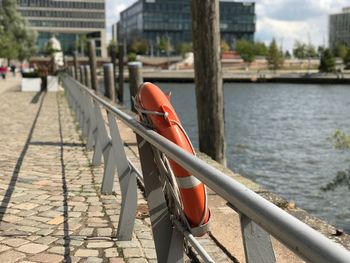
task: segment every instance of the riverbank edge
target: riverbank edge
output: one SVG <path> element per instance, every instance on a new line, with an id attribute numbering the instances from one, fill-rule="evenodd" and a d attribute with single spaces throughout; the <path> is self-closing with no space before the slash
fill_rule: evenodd
<path id="1" fill-rule="evenodd" d="M 285 211 L 324 235 L 330 239 L 350 250 L 350 235 L 335 227 L 331 225 L 325 221 L 316 217 L 312 215 L 306 211 L 298 207 L 294 202 L 286 200 L 284 198 L 265 189 L 261 186 L 249 179 L 239 174 L 235 173 L 228 168 L 215 161 L 205 154 L 197 151 L 197 157 L 204 161 L 235 180 L 248 188 Z"/>

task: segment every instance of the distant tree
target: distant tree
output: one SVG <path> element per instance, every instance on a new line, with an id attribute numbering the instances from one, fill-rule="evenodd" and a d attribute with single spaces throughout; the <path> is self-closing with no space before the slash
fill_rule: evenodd
<path id="1" fill-rule="evenodd" d="M 349 47 L 347 54 L 343 60 L 343 62 L 345 66 L 346 69 L 350 69 L 350 49 Z"/>
<path id="2" fill-rule="evenodd" d="M 335 68 L 336 62 L 335 64 L 335 59 L 330 50 L 329 49 L 325 49 L 322 54 L 320 59 L 320 63 L 319 70 L 321 72 L 329 73 L 330 72 L 335 72 Z"/>
<path id="3" fill-rule="evenodd" d="M 265 56 L 265 58 L 268 54 L 268 48 L 265 43 L 261 42 L 255 42 L 254 45 L 255 55 L 258 56 Z"/>
<path id="4" fill-rule="evenodd" d="M 178 44 L 176 48 L 176 53 L 180 54 L 183 58 L 184 57 L 186 53 L 194 51 L 193 50 L 193 46 L 191 42 L 185 42 Z"/>
<path id="5" fill-rule="evenodd" d="M 146 54 L 149 48 L 149 45 L 146 39 L 138 39 L 134 41 L 133 42 L 131 45 L 131 51 L 137 54 L 144 55 Z"/>
<path id="6" fill-rule="evenodd" d="M 316 58 L 318 55 L 314 46 L 310 44 L 306 46 L 306 57 L 309 58 Z"/>
<path id="7" fill-rule="evenodd" d="M 284 56 L 285 58 L 290 59 L 291 57 L 291 55 L 288 49 L 286 52 L 285 50 Z"/>
<path id="8" fill-rule="evenodd" d="M 226 52 L 230 50 L 230 47 L 228 43 L 223 39 L 222 39 L 220 43 L 221 52 Z"/>
<path id="9" fill-rule="evenodd" d="M 2 56 L 9 59 L 16 58 L 22 61 L 23 60 L 33 55 L 36 49 L 36 41 L 37 33 L 31 29 L 28 22 L 19 13 L 16 8 L 16 0 L 2 0 L 2 7 L 0 10 L 0 27 L 2 31 L 0 35 L 1 49 Z"/>
<path id="10" fill-rule="evenodd" d="M 81 55 L 85 56 L 85 55 L 87 51 L 87 44 L 88 40 L 86 35 L 84 34 L 80 34 L 76 42 L 76 49 L 79 50 L 80 50 Z"/>
<path id="11" fill-rule="evenodd" d="M 129 52 L 127 56 L 128 58 L 128 62 L 136 61 L 137 57 L 137 54 L 132 52 L 130 52 L 130 54 Z"/>
<path id="12" fill-rule="evenodd" d="M 343 61 L 347 55 L 348 51 L 348 47 L 347 44 L 343 43 L 339 43 L 334 50 L 334 55 L 337 57 L 341 58 Z"/>
<path id="13" fill-rule="evenodd" d="M 306 44 L 303 43 L 299 41 L 296 41 L 294 44 L 293 53 L 294 58 L 303 59 L 307 58 L 307 48 Z"/>
<path id="14" fill-rule="evenodd" d="M 111 40 L 107 48 L 108 54 L 110 56 L 112 56 L 113 53 L 115 56 L 118 54 L 118 44 L 115 40 Z"/>
<path id="15" fill-rule="evenodd" d="M 273 39 L 269 47 L 269 51 L 268 56 L 267 58 L 270 69 L 274 70 L 274 71 L 281 68 L 283 64 L 283 59 L 281 55 L 281 52 L 278 47 L 275 39 Z"/>
<path id="16" fill-rule="evenodd" d="M 321 57 L 322 53 L 324 52 L 325 48 L 324 46 L 318 46 L 317 50 L 318 56 L 319 57 Z"/>
<path id="17" fill-rule="evenodd" d="M 171 44 L 170 39 L 167 37 L 161 37 L 158 44 L 157 48 L 162 52 L 160 53 L 168 53 L 173 51 L 174 49 Z"/>
<path id="18" fill-rule="evenodd" d="M 236 45 L 236 50 L 240 55 L 243 60 L 249 64 L 255 60 L 255 58 L 256 50 L 253 42 L 247 40 L 241 39 L 243 40 L 239 40 Z"/>

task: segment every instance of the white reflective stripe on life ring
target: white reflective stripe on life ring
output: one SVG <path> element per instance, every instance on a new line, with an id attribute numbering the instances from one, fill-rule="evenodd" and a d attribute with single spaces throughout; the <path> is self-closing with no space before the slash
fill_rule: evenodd
<path id="1" fill-rule="evenodd" d="M 186 189 L 190 189 L 195 187 L 202 183 L 202 182 L 195 177 L 196 176 L 190 175 L 192 176 L 180 177 L 175 177 L 179 188 Z"/>

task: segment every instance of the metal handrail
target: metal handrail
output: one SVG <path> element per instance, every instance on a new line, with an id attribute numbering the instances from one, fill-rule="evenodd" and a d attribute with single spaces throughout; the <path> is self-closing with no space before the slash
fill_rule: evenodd
<path id="1" fill-rule="evenodd" d="M 146 128 L 130 116 L 118 109 L 108 102 L 96 95 L 96 94 L 79 83 L 79 87 L 91 96 L 91 98 L 117 117 L 125 124 L 141 137 L 166 155 L 171 159 L 182 166 L 228 202 L 240 213 L 248 217 L 302 258 L 307 261 L 312 262 L 350 262 L 350 252 L 342 246 L 332 241 L 307 225 L 273 204 L 254 192 L 223 173 L 194 156 L 152 130 Z"/>

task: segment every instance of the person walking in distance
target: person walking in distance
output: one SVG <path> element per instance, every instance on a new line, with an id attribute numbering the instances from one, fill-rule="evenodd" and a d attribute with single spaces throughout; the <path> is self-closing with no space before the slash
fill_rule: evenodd
<path id="1" fill-rule="evenodd" d="M 4 79 L 5 81 L 7 72 L 7 67 L 5 65 L 1 65 L 0 70 L 0 74 L 3 80 Z"/>

